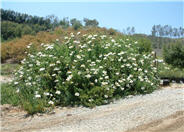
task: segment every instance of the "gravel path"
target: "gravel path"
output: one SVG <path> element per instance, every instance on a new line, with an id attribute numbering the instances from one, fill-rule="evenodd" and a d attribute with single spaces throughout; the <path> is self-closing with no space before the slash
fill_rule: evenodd
<path id="1" fill-rule="evenodd" d="M 92 109 L 80 107 L 74 108 L 59 108 L 55 109 L 55 114 L 50 115 L 46 114 L 42 116 L 38 116 L 23 118 L 26 113 L 20 111 L 18 115 L 12 116 L 14 114 L 4 114 L 2 117 L 2 132 L 7 132 L 11 130 L 11 132 L 15 131 L 38 132 L 124 132 L 128 130 L 141 125 L 146 124 L 159 119 L 164 118 L 177 112 L 178 111 L 184 111 L 184 85 L 178 85 L 176 86 L 168 87 L 157 90 L 151 94 L 135 96 L 120 100 L 115 102 L 111 104 L 100 106 Z M 14 119 L 16 119 L 16 124 L 14 120 Z"/>
<path id="2" fill-rule="evenodd" d="M 13 77 L 9 76 L 1 76 L 0 74 L 0 83 L 7 83 L 12 81 L 13 79 Z"/>

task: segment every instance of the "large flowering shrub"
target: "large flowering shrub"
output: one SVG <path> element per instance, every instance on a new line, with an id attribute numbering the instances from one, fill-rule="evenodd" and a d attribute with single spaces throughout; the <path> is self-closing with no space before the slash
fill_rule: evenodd
<path id="1" fill-rule="evenodd" d="M 43 111 L 45 106 L 50 106 L 59 105 L 63 106 L 70 105 L 82 105 L 92 107 L 96 105 L 106 104 L 114 99 L 126 96 L 132 94 L 143 94 L 151 92 L 158 87 L 159 81 L 157 77 L 157 70 L 154 66 L 154 57 L 149 53 L 139 53 L 139 43 L 127 38 L 113 38 L 102 35 L 79 35 L 79 33 L 75 35 L 71 33 L 70 37 L 65 37 L 65 41 L 61 43 L 57 40 L 52 44 L 41 44 L 42 51 L 36 52 L 31 52 L 26 59 L 22 60 L 22 65 L 16 73 L 16 79 L 13 84 L 16 85 L 18 93 L 24 102 L 23 105 L 28 111 L 32 108 L 36 109 L 36 111 Z M 29 45 L 28 48 L 33 49 L 33 46 Z"/>

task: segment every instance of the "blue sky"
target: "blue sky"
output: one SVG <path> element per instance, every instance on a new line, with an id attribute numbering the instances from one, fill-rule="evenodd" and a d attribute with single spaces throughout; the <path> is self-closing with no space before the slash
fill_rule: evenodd
<path id="1" fill-rule="evenodd" d="M 0 6 L 4 9 L 9 9 L 23 13 L 26 13 L 32 15 L 42 16 L 44 17 L 48 15 L 53 14 L 57 16 L 61 19 L 64 17 L 75 18 L 82 20 L 84 17 L 93 19 L 97 19 L 99 22 L 101 27 L 105 27 L 109 28 L 111 27 L 119 30 L 120 31 L 129 26 L 134 26 L 137 33 L 143 33 L 150 34 L 152 26 L 155 24 L 167 25 L 166 24 L 170 25 L 174 27 L 178 27 L 183 26 L 183 12 L 184 2 L 180 0 L 173 1 L 171 0 L 166 0 L 162 1 L 156 0 L 152 1 L 136 0 L 113 0 L 115 1 L 109 0 L 96 0 L 90 1 L 92 0 L 86 0 L 84 3 L 84 0 L 71 0 L 67 2 L 63 0 L 59 1 L 60 0 L 54 0 L 50 2 L 52 0 L 30 0 L 26 1 L 20 0 L 14 0 L 14 3 L 10 0 L 2 0 L 2 5 Z"/>

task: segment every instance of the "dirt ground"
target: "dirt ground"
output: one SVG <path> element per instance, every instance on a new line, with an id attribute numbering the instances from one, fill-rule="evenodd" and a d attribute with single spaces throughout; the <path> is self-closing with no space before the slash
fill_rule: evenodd
<path id="1" fill-rule="evenodd" d="M 52 112 L 48 114 L 39 114 L 32 116 L 28 116 L 26 112 L 17 107 L 13 107 L 10 105 L 1 105 L 1 132 L 39 132 L 44 129 L 59 125 L 60 124 L 69 125 L 76 124 L 76 122 L 79 122 L 83 120 L 89 120 L 93 118 L 104 118 L 104 117 L 120 111 L 119 107 L 115 107 L 109 111 L 102 110 L 102 111 L 98 113 L 93 113 L 87 112 L 80 115 L 74 114 L 69 114 L 76 108 L 57 108 Z M 131 128 L 127 131 L 121 131 L 124 132 L 183 132 L 184 130 L 184 111 L 182 110 L 178 110 L 173 114 L 160 119 L 145 123 L 134 128 Z M 173 89 L 180 88 L 184 89 L 184 85 L 172 85 L 172 87 L 165 87 L 162 89 L 173 88 Z M 143 104 L 139 104 L 133 103 L 134 104 L 130 104 L 129 108 L 134 109 L 141 106 Z M 52 129 L 47 129 L 47 131 L 45 132 L 52 132 Z M 122 110 L 125 110 L 126 107 L 121 107 Z M 167 102 L 163 102 L 164 105 Z"/>
<path id="2" fill-rule="evenodd" d="M 159 120 L 157 120 L 147 124 L 144 124 L 133 129 L 126 131 L 127 132 L 184 132 L 184 111 L 179 111 L 167 117 Z"/>

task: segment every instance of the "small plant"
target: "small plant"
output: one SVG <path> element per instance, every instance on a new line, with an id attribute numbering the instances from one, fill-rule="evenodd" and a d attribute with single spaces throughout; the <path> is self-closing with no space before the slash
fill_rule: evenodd
<path id="1" fill-rule="evenodd" d="M 81 35 L 79 31 L 76 35 L 71 32 L 70 36 L 65 37 L 65 40 L 61 44 L 57 38 L 56 43 L 48 44 L 41 44 L 41 51 L 38 52 L 31 49 L 34 45 L 27 45 L 32 52 L 29 53 L 27 58 L 22 61 L 22 65 L 19 70 L 15 74 L 16 77 L 13 85 L 17 88 L 19 96 L 22 98 L 21 101 L 22 106 L 30 113 L 41 112 L 47 107 L 58 105 L 63 106 L 74 105 L 81 105 L 91 107 L 98 105 L 107 104 L 116 98 L 120 98 L 132 94 L 144 94 L 149 93 L 158 88 L 159 81 L 156 68 L 154 65 L 155 60 L 154 59 L 150 52 L 145 53 L 139 52 L 139 43 L 127 38 L 114 38 L 103 35 L 96 34 L 92 35 Z"/>

